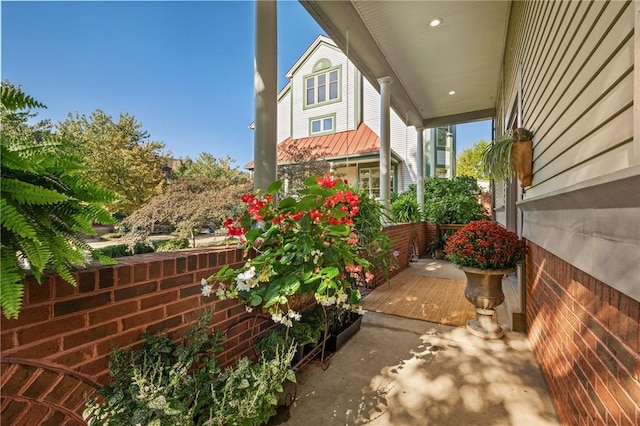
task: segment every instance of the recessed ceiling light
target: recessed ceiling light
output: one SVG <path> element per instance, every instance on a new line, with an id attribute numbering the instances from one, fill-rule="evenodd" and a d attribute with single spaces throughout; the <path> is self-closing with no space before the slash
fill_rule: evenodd
<path id="1" fill-rule="evenodd" d="M 430 23 L 430 26 L 433 27 L 439 26 L 443 21 L 441 18 L 435 18 L 437 19 L 433 19 Z"/>
<path id="2" fill-rule="evenodd" d="M 456 91 L 454 90 L 452 90 L 447 93 L 450 95 L 455 95 L 456 93 Z"/>

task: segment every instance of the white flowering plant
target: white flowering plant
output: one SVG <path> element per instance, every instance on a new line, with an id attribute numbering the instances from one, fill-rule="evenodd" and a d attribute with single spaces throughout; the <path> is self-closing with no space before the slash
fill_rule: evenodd
<path id="1" fill-rule="evenodd" d="M 374 278 L 372 265 L 362 254 L 367 252 L 360 245 L 354 222 L 361 200 L 346 182 L 331 175 L 308 177 L 297 198 L 289 197 L 275 203 L 275 194 L 282 185 L 279 181 L 272 184 L 264 195 L 258 193 L 243 195 L 241 199 L 247 209 L 236 218 L 227 220 L 224 224 L 231 235 L 236 235 L 241 239 L 247 261 L 242 267 L 235 269 L 226 265 L 214 275 L 202 281 L 202 294 L 206 296 L 213 294 L 220 299 L 237 298 L 244 304 L 249 312 L 258 307 L 269 314 L 274 322 L 290 326 L 301 317 L 295 305 L 299 297 L 313 296 L 318 303 L 326 307 L 335 306 L 343 309 L 358 310 L 360 300 L 358 279 L 370 280 Z"/>

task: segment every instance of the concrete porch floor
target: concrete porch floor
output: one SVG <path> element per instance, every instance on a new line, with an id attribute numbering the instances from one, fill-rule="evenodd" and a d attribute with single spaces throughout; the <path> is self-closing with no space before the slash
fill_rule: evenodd
<path id="1" fill-rule="evenodd" d="M 510 331 L 501 323 L 507 335 L 501 340 L 486 340 L 470 335 L 464 328 L 448 326 L 371 312 L 363 317 L 362 329 L 339 351 L 330 360 L 328 368 L 325 372 L 319 362 L 312 362 L 298 372 L 297 397 L 292 406 L 271 419 L 268 425 L 384 425 L 395 426 L 440 425 L 560 425 L 546 386 L 525 334 Z M 412 265 L 420 275 L 464 280 L 464 275 L 449 262 L 430 259 L 422 259 Z M 498 309 L 498 318 L 506 315 Z"/>

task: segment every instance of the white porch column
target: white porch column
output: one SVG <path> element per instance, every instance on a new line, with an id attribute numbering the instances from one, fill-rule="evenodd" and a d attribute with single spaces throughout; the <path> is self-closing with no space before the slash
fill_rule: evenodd
<path id="1" fill-rule="evenodd" d="M 429 143 L 431 155 L 430 158 L 430 177 L 436 177 L 436 173 L 437 143 L 437 129 L 433 128 L 429 129 L 430 133 L 430 139 Z"/>
<path id="2" fill-rule="evenodd" d="M 390 134 L 390 86 L 392 81 L 390 77 L 383 77 L 378 80 L 380 87 L 381 108 L 380 113 L 380 200 L 386 215 L 390 215 L 390 183 L 391 161 Z"/>
<path id="3" fill-rule="evenodd" d="M 421 128 L 416 128 L 417 134 L 417 143 L 416 158 L 417 180 L 417 200 L 420 210 L 420 212 L 424 214 L 424 168 L 424 128 L 420 127 Z"/>
<path id="4" fill-rule="evenodd" d="M 277 2 L 273 0 L 256 1 L 256 40 L 254 70 L 255 116 L 254 151 L 254 189 L 266 190 L 272 181 L 276 180 L 277 164 L 277 29 Z"/>

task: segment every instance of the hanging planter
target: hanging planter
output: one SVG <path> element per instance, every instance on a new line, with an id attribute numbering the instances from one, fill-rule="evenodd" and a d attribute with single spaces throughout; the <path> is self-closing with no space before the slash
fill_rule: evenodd
<path id="1" fill-rule="evenodd" d="M 510 182 L 512 177 L 512 172 L 515 172 L 522 186 L 525 187 L 531 186 L 532 180 L 532 164 L 533 158 L 532 153 L 533 145 L 531 132 L 523 128 L 512 130 L 497 138 L 491 143 L 483 153 L 482 158 L 485 172 L 492 180 Z"/>

